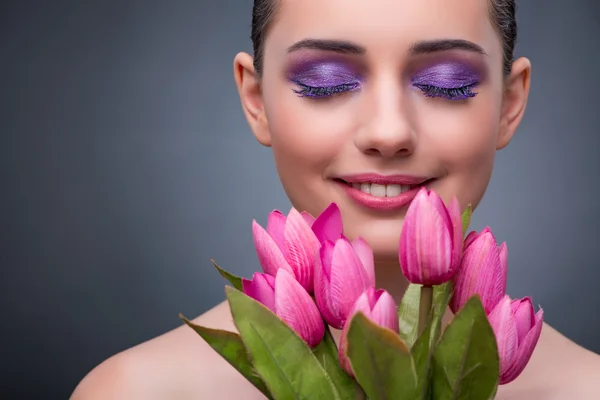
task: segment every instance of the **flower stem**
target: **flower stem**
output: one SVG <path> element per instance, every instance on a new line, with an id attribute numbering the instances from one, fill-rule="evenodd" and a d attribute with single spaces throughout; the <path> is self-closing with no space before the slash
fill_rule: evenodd
<path id="1" fill-rule="evenodd" d="M 419 319 L 418 323 L 419 331 L 418 329 L 419 335 L 423 332 L 427 324 L 432 306 L 433 298 L 433 286 L 422 286 L 421 288 L 419 308 Z"/>

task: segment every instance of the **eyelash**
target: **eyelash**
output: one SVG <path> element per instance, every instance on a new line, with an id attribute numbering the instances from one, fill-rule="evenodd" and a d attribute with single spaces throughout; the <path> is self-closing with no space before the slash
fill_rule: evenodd
<path id="1" fill-rule="evenodd" d="M 472 90 L 476 85 L 476 83 L 457 88 L 445 88 L 429 85 L 415 84 L 414 86 L 422 91 L 426 97 L 434 98 L 439 97 L 452 101 L 459 100 L 465 100 L 474 97 L 478 94 Z M 294 92 L 302 97 L 307 97 L 319 99 L 354 90 L 360 85 L 358 83 L 344 84 L 328 87 L 313 87 L 297 82 L 296 83 L 301 89 L 294 89 Z"/>
<path id="2" fill-rule="evenodd" d="M 469 98 L 475 97 L 478 93 L 471 91 L 476 85 L 476 83 L 472 84 L 456 88 L 443 88 L 431 85 L 414 84 L 414 86 L 421 90 L 425 95 L 427 97 L 441 97 L 450 100 L 465 100 Z"/>
<path id="3" fill-rule="evenodd" d="M 299 82 L 294 82 L 301 88 L 292 90 L 301 97 L 322 98 L 331 96 L 337 94 L 351 91 L 356 89 L 359 85 L 358 83 L 344 84 L 328 87 L 315 87 L 306 85 Z"/>

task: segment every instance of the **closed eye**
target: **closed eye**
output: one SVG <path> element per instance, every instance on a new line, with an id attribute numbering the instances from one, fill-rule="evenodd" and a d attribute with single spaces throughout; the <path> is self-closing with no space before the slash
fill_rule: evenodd
<path id="1" fill-rule="evenodd" d="M 327 97 L 355 90 L 360 86 L 359 83 L 354 83 L 342 84 L 333 86 L 321 87 L 310 86 L 299 82 L 295 82 L 299 89 L 292 90 L 301 97 L 315 98 L 315 99 Z"/>
<path id="2" fill-rule="evenodd" d="M 434 98 L 439 97 L 450 100 L 465 100 L 474 97 L 479 93 L 473 92 L 473 88 L 478 84 L 476 83 L 473 84 L 467 85 L 461 87 L 453 88 L 444 88 L 436 86 L 431 85 L 419 84 L 414 84 L 414 86 L 422 91 L 425 96 Z"/>

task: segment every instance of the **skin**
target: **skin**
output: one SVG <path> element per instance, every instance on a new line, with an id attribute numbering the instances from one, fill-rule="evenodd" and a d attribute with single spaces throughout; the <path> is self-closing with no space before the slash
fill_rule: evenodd
<path id="1" fill-rule="evenodd" d="M 263 76 L 257 76 L 250 55 L 242 52 L 235 57 L 234 73 L 244 113 L 258 142 L 272 149 L 281 182 L 294 207 L 318 215 L 330 202 L 336 202 L 342 211 L 345 233 L 350 238 L 361 236 L 372 246 L 376 259 L 377 286 L 385 289 L 398 299 L 407 286 L 398 266 L 397 247 L 405 210 L 384 213 L 367 209 L 354 203 L 333 179 L 342 175 L 367 172 L 416 175 L 437 178 L 428 186 L 448 201 L 455 195 L 463 207 L 470 203 L 476 207 L 483 197 L 493 169 L 495 153 L 509 144 L 523 116 L 530 87 L 531 65 L 526 58 L 516 59 L 510 77 L 503 78 L 501 42 L 487 16 L 487 0 L 428 0 L 412 1 L 284 0 L 266 41 Z M 111 357 L 88 374 L 73 393 L 72 400 L 103 399 L 185 399 L 189 398 L 258 399 L 264 398 L 190 329 L 184 326 Z M 576 345 L 546 324 L 531 361 L 518 379 L 499 388 L 498 399 L 566 398 L 591 399 L 600 398 L 600 357 Z M 427 80 L 452 82 L 477 76 L 476 96 L 460 101 L 427 97 L 413 82 Z M 329 51 L 302 49 L 289 54 L 288 47 L 306 38 L 343 40 L 364 47 L 365 54 L 335 54 Z M 354 90 L 323 99 L 301 97 L 293 91 L 300 89 L 289 77 L 307 82 L 345 83 L 360 82 Z M 478 44 L 486 54 L 463 50 L 453 50 L 417 55 L 411 54 L 410 47 L 415 43 L 440 39 L 459 39 Z M 227 304 L 222 303 L 193 321 L 200 325 L 235 331 Z M 470 71 L 467 75 L 457 73 L 457 65 Z"/>

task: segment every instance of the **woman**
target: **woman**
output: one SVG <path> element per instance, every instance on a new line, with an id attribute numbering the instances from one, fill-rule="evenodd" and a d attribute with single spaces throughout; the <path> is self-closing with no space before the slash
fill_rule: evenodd
<path id="1" fill-rule="evenodd" d="M 272 148 L 282 185 L 295 208 L 317 215 L 331 202 L 336 202 L 342 210 L 346 236 L 362 236 L 372 247 L 376 257 L 377 284 L 399 298 L 407 286 L 398 266 L 397 247 L 404 214 L 411 197 L 404 192 L 421 184 L 437 191 L 446 201 L 455 195 L 464 208 L 469 202 L 476 207 L 484 194 L 493 169 L 495 152 L 507 146 L 521 121 L 526 106 L 530 84 L 531 63 L 526 58 L 512 59 L 516 30 L 514 0 L 354 0 L 255 0 L 252 33 L 256 58 L 242 52 L 235 57 L 234 72 L 243 110 L 257 141 Z M 261 399 L 261 395 L 186 326 L 112 357 L 89 374 L 76 389 L 72 399 Z M 517 380 L 500 388 L 498 399 L 600 399 L 600 357 L 574 344 L 546 324 L 530 364 Z M 225 302 L 194 320 L 200 325 L 235 330 Z"/>

